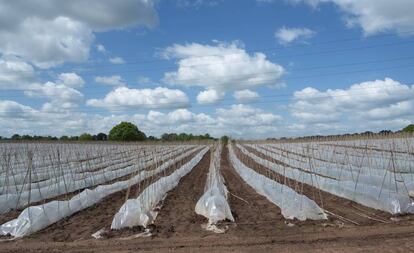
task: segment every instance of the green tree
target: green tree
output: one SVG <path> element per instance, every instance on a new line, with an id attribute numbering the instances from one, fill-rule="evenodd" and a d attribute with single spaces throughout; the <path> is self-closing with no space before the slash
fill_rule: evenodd
<path id="1" fill-rule="evenodd" d="M 402 129 L 403 132 L 412 133 L 414 133 L 414 124 L 411 124 Z"/>
<path id="2" fill-rule="evenodd" d="M 83 133 L 83 134 L 79 136 L 79 141 L 92 141 L 93 139 L 92 135 L 87 133 Z"/>
<path id="3" fill-rule="evenodd" d="M 106 141 L 108 138 L 106 134 L 104 133 L 98 133 L 96 137 L 97 140 L 100 141 Z"/>
<path id="4" fill-rule="evenodd" d="M 21 135 L 21 140 L 33 140 L 34 138 L 32 136 L 28 135 L 23 135 L 22 137 Z"/>
<path id="5" fill-rule="evenodd" d="M 63 141 L 68 141 L 69 139 L 69 137 L 65 135 L 64 135 L 60 137 L 60 140 Z"/>
<path id="6" fill-rule="evenodd" d="M 151 141 L 157 141 L 158 139 L 154 136 L 149 136 L 147 139 Z"/>
<path id="7" fill-rule="evenodd" d="M 121 123 L 113 127 L 110 131 L 108 137 L 109 140 L 114 141 L 142 141 L 146 139 L 146 137 L 145 133 L 141 132 L 136 125 L 133 124 L 129 122 L 121 122 Z"/>
<path id="8" fill-rule="evenodd" d="M 77 136 L 72 136 L 68 138 L 70 139 L 68 140 L 72 141 L 76 141 L 80 138 Z"/>
<path id="9" fill-rule="evenodd" d="M 21 138 L 22 137 L 18 134 L 14 134 L 11 138 L 11 140 L 20 140 Z"/>
<path id="10" fill-rule="evenodd" d="M 223 145 L 227 145 L 229 138 L 229 137 L 225 135 L 220 138 L 221 142 Z"/>

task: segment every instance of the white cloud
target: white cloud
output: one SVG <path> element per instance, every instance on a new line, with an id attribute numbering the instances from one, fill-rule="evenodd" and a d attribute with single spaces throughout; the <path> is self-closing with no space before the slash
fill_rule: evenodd
<path id="1" fill-rule="evenodd" d="M 137 79 L 137 83 L 142 84 L 147 84 L 151 83 L 151 79 L 148 77 L 143 76 L 139 76 Z"/>
<path id="2" fill-rule="evenodd" d="M 294 93 L 295 102 L 290 105 L 291 114 L 296 118 L 303 122 L 310 124 L 335 123 L 340 124 L 345 128 L 353 129 L 357 126 L 364 127 L 377 124 L 381 122 L 398 119 L 405 120 L 414 115 L 414 86 L 402 84 L 389 78 L 382 80 L 369 81 L 351 85 L 348 89 L 327 90 L 325 92 L 309 87 Z M 385 124 L 383 128 L 389 128 Z"/>
<path id="3" fill-rule="evenodd" d="M 80 76 L 75 73 L 62 73 L 58 75 L 58 80 L 68 87 L 77 88 L 83 87 L 83 86 L 85 83 L 81 76 Z"/>
<path id="4" fill-rule="evenodd" d="M 214 124 L 215 120 L 209 116 L 203 113 L 197 114 L 193 113 L 186 109 L 178 109 L 168 113 L 164 113 L 150 110 L 147 116 L 147 120 L 151 123 L 155 125 L 169 125 L 186 124 L 190 123 L 208 125 Z"/>
<path id="5" fill-rule="evenodd" d="M 203 6 L 205 6 L 212 7 L 217 5 L 224 0 L 177 0 L 176 3 L 178 7 L 183 8 L 193 8 L 198 9 Z"/>
<path id="6" fill-rule="evenodd" d="M 100 84 L 114 86 L 124 86 L 126 85 L 121 76 L 117 75 L 112 75 L 114 76 L 98 76 L 94 78 L 95 82 Z"/>
<path id="7" fill-rule="evenodd" d="M 14 101 L 4 100 L 0 100 L 0 116 L 4 119 L 0 121 L 1 135 L 6 136 L 10 136 L 16 133 L 20 134 L 43 135 L 56 135 L 79 134 L 84 131 L 85 126 L 91 117 L 86 116 L 86 114 L 78 112 L 75 118 L 70 111 L 59 109 L 61 110 L 52 109 L 54 110 L 47 110 L 50 108 L 35 109 L 29 106 L 23 105 Z"/>
<path id="8" fill-rule="evenodd" d="M 270 62 L 263 53 L 248 54 L 242 46 L 238 42 L 228 43 L 217 42 L 213 45 L 204 45 L 195 43 L 183 45 L 176 44 L 164 50 L 163 56 L 168 59 L 178 59 L 178 71 L 165 73 L 164 77 L 164 81 L 170 84 L 174 84 L 188 86 L 198 86 L 218 91 L 235 90 L 250 88 L 266 85 L 271 86 L 276 86 L 281 85 L 280 78 L 285 72 L 283 67 L 275 63 Z"/>
<path id="9" fill-rule="evenodd" d="M 119 57 L 114 57 L 109 59 L 110 63 L 115 64 L 124 64 L 125 62 L 123 58 Z"/>
<path id="10" fill-rule="evenodd" d="M 372 35 L 380 32 L 393 31 L 400 33 L 412 32 L 414 28 L 414 17 L 412 14 L 414 11 L 414 1 L 410 0 L 397 0 L 393 1 L 385 0 L 291 0 L 289 1 L 297 3 L 300 2 L 304 2 L 315 7 L 324 3 L 331 3 L 336 5 L 345 13 L 344 18 L 347 25 L 351 27 L 357 25 L 361 27 L 366 35 Z"/>
<path id="11" fill-rule="evenodd" d="M 61 83 L 47 82 L 43 84 L 34 84 L 30 85 L 29 89 L 23 92 L 25 95 L 34 98 L 46 98 L 51 100 L 43 105 L 43 109 L 46 111 L 55 111 L 64 110 L 77 107 L 79 103 L 83 97 L 83 94 L 77 90 L 67 86 Z"/>
<path id="12" fill-rule="evenodd" d="M 21 22 L 12 32 L 0 30 L 0 52 L 7 55 L 16 55 L 31 62 L 37 66 L 43 68 L 48 68 L 63 63 L 64 61 L 79 62 L 86 60 L 89 55 L 89 47 L 94 38 L 93 31 L 80 22 L 64 17 L 58 17 L 52 20 L 43 20 L 36 17 L 29 17 Z"/>
<path id="13" fill-rule="evenodd" d="M 238 127 L 248 126 L 249 127 L 254 127 L 268 125 L 272 125 L 276 123 L 282 119 L 282 117 L 278 115 L 266 112 L 260 109 L 245 105 L 241 104 L 236 105 L 232 105 L 229 109 L 225 109 L 221 108 L 217 110 L 218 120 L 221 124 L 228 125 Z"/>
<path id="14" fill-rule="evenodd" d="M 15 57 L 0 57 L 0 89 L 15 89 L 17 88 L 22 89 L 26 87 L 30 82 L 34 81 L 35 77 L 35 73 L 33 67 L 29 64 Z"/>
<path id="15" fill-rule="evenodd" d="M 94 32 L 104 31 L 140 25 L 148 27 L 153 27 L 157 24 L 158 20 L 153 1 L 149 0 L 136 0 L 108 1 L 94 0 L 85 2 L 81 0 L 65 1 L 44 0 L 30 1 L 18 0 L 14 1 L 0 1 L 0 54 L 18 56 L 42 68 L 47 68 L 55 66 L 67 61 L 74 62 L 84 61 L 88 58 L 90 47 L 94 39 Z"/>
<path id="16" fill-rule="evenodd" d="M 0 100 L 0 116 L 3 117 L 14 117 L 25 118 L 29 117 L 35 113 L 35 111 L 31 107 L 20 104 L 14 101 L 6 100 Z"/>
<path id="17" fill-rule="evenodd" d="M 239 100 L 240 101 L 250 101 L 258 99 L 260 97 L 258 93 L 247 89 L 245 89 L 243 90 L 235 91 L 233 95 L 235 99 Z"/>
<path id="18" fill-rule="evenodd" d="M 53 19 L 60 16 L 71 18 L 86 24 L 95 30 L 101 31 L 131 26 L 140 25 L 151 27 L 157 24 L 158 20 L 154 7 L 154 1 L 150 0 L 120 0 L 115 3 L 113 1 L 91 0 L 87 2 L 80 0 L 57 2 L 53 0 L 33 1 L 28 2 L 23 0 L 16 0 L 14 1 L 5 1 L 1 3 L 1 22 L 5 27 L 10 28 L 17 25 L 28 17 L 37 16 L 46 19 Z"/>
<path id="19" fill-rule="evenodd" d="M 188 106 L 189 100 L 185 93 L 179 90 L 160 87 L 153 89 L 132 89 L 125 87 L 119 87 L 109 93 L 102 99 L 91 99 L 86 102 L 90 106 L 99 107 L 103 107 L 109 109 L 118 109 L 127 107 L 146 108 L 172 108 L 183 107 Z"/>
<path id="20" fill-rule="evenodd" d="M 315 32 L 307 28 L 291 28 L 281 27 L 275 34 L 275 36 L 278 40 L 280 44 L 285 45 L 286 45 L 295 41 L 309 38 L 315 35 Z"/>
<path id="21" fill-rule="evenodd" d="M 225 93 L 211 89 L 203 91 L 202 91 L 198 94 L 196 99 L 199 104 L 212 104 L 216 103 L 221 99 L 224 97 Z"/>
<path id="22" fill-rule="evenodd" d="M 107 132 L 116 124 L 122 121 L 129 121 L 135 124 L 148 135 L 152 135 L 159 136 L 164 133 L 171 132 L 179 133 L 182 132 L 197 134 L 203 134 L 207 132 L 210 127 L 214 126 L 215 120 L 210 116 L 203 113 L 195 113 L 191 112 L 186 109 L 178 109 L 167 113 L 151 110 L 146 114 L 140 114 L 126 115 L 128 114 L 105 116 L 94 116 L 93 118 L 94 124 L 88 124 L 89 132 Z"/>
<path id="23" fill-rule="evenodd" d="M 398 117 L 400 117 L 410 115 L 414 115 L 414 98 L 413 100 L 405 101 L 398 102 L 385 107 L 381 107 L 372 109 L 363 114 L 365 115 L 364 116 L 368 117 L 368 119 L 378 120 L 379 119 L 398 119 Z"/>
<path id="24" fill-rule="evenodd" d="M 213 117 L 204 113 L 195 113 L 185 109 L 179 109 L 171 111 L 167 113 L 158 111 L 151 110 L 146 114 L 128 114 L 106 115 L 87 114 L 80 112 L 76 113 L 76 118 L 70 111 L 57 113 L 53 111 L 38 110 L 28 106 L 22 105 L 13 101 L 0 101 L 0 116 L 6 117 L 6 120 L 0 121 L 0 135 L 6 136 L 10 136 L 15 133 L 24 134 L 53 135 L 78 135 L 84 132 L 96 133 L 101 132 L 107 132 L 116 124 L 122 121 L 128 121 L 135 124 L 148 135 L 154 135 L 159 136 L 166 132 L 202 134 L 209 133 L 218 137 L 225 134 L 233 136 L 248 138 L 256 138 L 259 136 L 267 136 L 271 133 L 279 132 L 278 123 L 281 117 L 274 114 L 268 113 L 256 108 L 239 105 L 235 105 L 228 109 L 220 109 L 216 111 L 217 117 Z"/>
<path id="25" fill-rule="evenodd" d="M 96 47 L 98 51 L 98 52 L 105 53 L 106 52 L 106 48 L 101 44 L 97 44 L 99 45 L 96 45 Z"/>
<path id="26" fill-rule="evenodd" d="M 219 136 L 224 134 L 239 138 L 252 139 L 262 136 L 269 136 L 280 130 L 280 125 L 283 121 L 281 116 L 273 113 L 267 112 L 261 109 L 246 105 L 240 104 L 232 105 L 229 109 L 221 108 L 216 110 L 217 117 L 216 119 L 217 123 L 214 128 L 211 129 L 211 132 Z"/>
<path id="27" fill-rule="evenodd" d="M 95 133 L 103 132 L 108 133 L 112 127 L 122 121 L 128 121 L 135 124 L 148 135 L 160 135 L 167 132 L 184 132 L 198 134 L 203 134 L 207 132 L 210 127 L 214 127 L 216 122 L 214 118 L 203 113 L 195 113 L 185 109 L 177 109 L 167 113 L 151 110 L 145 114 L 127 114 L 105 115 L 89 114 L 81 112 L 76 112 L 76 118 L 71 111 L 54 111 L 47 108 L 35 109 L 29 106 L 23 105 L 14 101 L 4 100 L 0 100 L 0 116 L 3 120 L 0 121 L 0 135 L 5 136 L 10 136 L 16 133 L 20 134 L 53 135 L 78 135 L 84 132 Z"/>

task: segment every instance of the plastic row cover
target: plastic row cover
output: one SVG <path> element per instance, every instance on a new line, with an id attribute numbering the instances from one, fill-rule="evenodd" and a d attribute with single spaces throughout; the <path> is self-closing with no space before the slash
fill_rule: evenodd
<path id="1" fill-rule="evenodd" d="M 293 168 L 299 168 L 310 173 L 318 174 L 336 179 L 342 181 L 351 181 L 358 182 L 358 184 L 362 184 L 380 187 L 393 191 L 397 191 L 401 193 L 408 193 L 410 191 L 414 191 L 414 187 L 413 174 L 394 173 L 386 170 L 378 169 L 374 169 L 367 167 L 360 168 L 350 165 L 335 164 L 330 162 L 323 162 L 313 159 L 311 164 L 309 160 L 306 162 L 301 162 L 292 158 L 289 159 L 279 154 L 267 150 L 257 145 L 247 145 L 259 152 L 284 163 Z"/>
<path id="2" fill-rule="evenodd" d="M 182 151 L 185 147 L 181 147 L 170 151 L 165 150 L 159 153 L 149 153 L 146 155 L 137 157 L 137 154 L 132 154 L 127 157 L 107 156 L 105 161 L 93 162 L 88 161 L 75 163 L 73 162 L 67 164 L 57 163 L 53 166 L 48 166 L 48 169 L 41 172 L 39 168 L 33 166 L 32 175 L 32 181 L 31 186 L 28 182 L 27 175 L 28 166 L 24 171 L 17 173 L 15 168 L 10 169 L 6 174 L 0 177 L 1 193 L 14 193 L 13 190 L 19 192 L 21 191 L 22 187 L 30 188 L 47 186 L 54 183 L 64 177 L 71 177 L 75 180 L 79 180 L 87 176 L 102 174 L 109 170 L 115 170 L 119 168 L 125 167 L 137 161 L 144 164 L 156 157 L 163 157 L 173 152 Z"/>
<path id="3" fill-rule="evenodd" d="M 204 193 L 197 203 L 195 208 L 195 212 L 200 215 L 202 215 L 208 219 L 208 225 L 215 224 L 219 221 L 227 219 L 235 222 L 231 212 L 229 205 L 227 201 L 227 189 L 224 184 L 224 180 L 220 173 L 221 149 L 221 143 L 216 148 L 211 160 Z"/>
<path id="4" fill-rule="evenodd" d="M 150 171 L 144 170 L 129 180 L 120 181 L 110 185 L 101 185 L 92 190 L 87 189 L 76 195 L 67 201 L 53 201 L 41 205 L 29 207 L 23 210 L 19 217 L 0 226 L 0 235 L 7 235 L 9 234 L 16 237 L 21 237 L 40 230 L 62 219 L 97 203 L 102 199 L 111 194 L 126 189 L 130 186 L 136 184 L 161 172 L 174 163 L 184 158 L 189 153 L 187 153 L 178 157 L 163 164 L 155 169 Z"/>
<path id="5" fill-rule="evenodd" d="M 354 201 L 362 205 L 394 214 L 405 213 L 414 213 L 414 203 L 407 194 L 403 194 L 392 191 L 388 189 L 361 183 L 357 183 L 353 181 L 342 181 L 309 173 L 293 168 L 287 168 L 259 157 L 243 148 L 242 146 L 238 145 L 238 146 L 243 153 L 250 157 L 258 163 L 286 177 L 315 187 L 332 194 L 338 196 Z"/>
<path id="6" fill-rule="evenodd" d="M 285 185 L 277 183 L 277 182 L 266 177 L 256 172 L 252 169 L 248 167 L 238 159 L 234 152 L 233 147 L 229 144 L 229 155 L 231 163 L 243 180 L 258 192 L 280 208 L 283 216 L 287 219 L 297 219 L 303 221 L 307 219 L 316 220 L 327 219 L 327 216 L 324 212 L 314 201 L 303 195 L 296 192 L 292 189 Z"/>
<path id="7" fill-rule="evenodd" d="M 198 163 L 209 149 L 207 146 L 191 160 L 168 176 L 163 177 L 150 185 L 135 199 L 129 199 L 125 202 L 116 215 L 115 215 L 111 225 L 111 229 L 120 229 L 126 227 L 142 226 L 145 227 L 150 224 L 155 220 L 157 214 L 154 210 L 158 203 L 164 198 L 167 193 L 178 185 L 180 179 L 192 170 L 192 168 Z"/>
<path id="8" fill-rule="evenodd" d="M 60 175 L 68 174 L 76 174 L 84 172 L 87 172 L 96 167 L 106 167 L 120 163 L 125 159 L 131 160 L 142 152 L 131 150 L 122 154 L 118 153 L 115 154 L 107 153 L 98 159 L 73 161 L 67 163 L 62 156 L 52 164 L 42 167 L 34 161 L 32 165 L 33 171 L 32 179 L 38 181 L 42 181 L 53 178 Z M 7 170 L 0 174 L 0 187 L 8 184 L 12 186 L 26 183 L 26 175 L 29 164 L 23 164 L 18 167 L 16 167 L 10 164 Z M 168 149 L 164 148 L 159 150 L 151 149 L 149 153 L 157 154 L 161 155 L 168 151 Z M 145 160 L 145 157 L 140 157 L 140 160 Z M 103 162 L 102 159 L 106 159 Z"/>
<path id="9" fill-rule="evenodd" d="M 355 146 L 343 147 L 339 144 L 334 146 L 326 145 L 319 145 L 316 143 L 291 143 L 289 144 L 285 143 L 283 144 L 260 144 L 266 147 L 275 150 L 284 151 L 284 153 L 289 152 L 288 156 L 290 157 L 295 153 L 300 155 L 311 153 L 314 158 L 325 160 L 330 160 L 335 159 L 336 162 L 348 165 L 352 165 L 360 167 L 370 167 L 374 169 L 379 169 L 400 172 L 412 173 L 412 169 L 414 166 L 414 157 L 408 153 L 403 154 L 391 151 L 392 146 L 388 147 L 390 151 L 377 151 L 368 146 L 364 145 L 359 147 Z M 389 163 L 392 159 L 394 165 L 392 168 Z M 393 140 L 389 140 L 391 145 Z"/>
<path id="10" fill-rule="evenodd" d="M 102 175 L 98 175 L 87 177 L 84 179 L 75 181 L 68 175 L 63 179 L 52 185 L 46 186 L 39 188 L 34 188 L 29 191 L 25 191 L 19 194 L 18 193 L 10 194 L 0 195 L 0 214 L 5 213 L 15 208 L 19 208 L 28 204 L 30 198 L 30 203 L 31 203 L 58 196 L 70 192 L 96 185 L 104 183 L 129 174 L 142 167 L 146 167 L 154 164 L 158 161 L 152 161 L 142 165 L 140 164 L 126 167 L 126 168 L 114 171 L 106 171 Z M 186 157 L 194 151 L 194 149 L 185 153 Z M 173 161 L 168 161 L 162 165 L 167 166 Z M 171 154 L 164 158 L 169 158 L 175 154 Z"/>
<path id="11" fill-rule="evenodd" d="M 391 164 L 392 159 L 381 159 L 375 158 L 375 159 L 379 161 L 373 162 L 374 158 L 373 157 L 362 158 L 359 160 L 352 163 L 352 159 L 348 157 L 347 161 L 341 161 L 342 159 L 335 159 L 334 163 L 331 158 L 324 157 L 323 159 L 318 158 L 318 156 L 327 156 L 325 152 L 314 152 L 310 160 L 309 157 L 303 158 L 299 154 L 290 152 L 288 155 L 284 155 L 283 152 L 270 145 L 247 145 L 253 148 L 261 150 L 260 152 L 274 155 L 276 159 L 284 162 L 288 161 L 288 163 L 292 164 L 292 162 L 305 164 L 307 166 L 310 162 L 319 168 L 324 169 L 328 172 L 334 167 L 343 171 L 347 171 L 351 173 L 355 176 L 359 175 L 378 176 L 382 177 L 385 175 L 397 176 L 398 180 L 402 179 L 406 181 L 414 181 L 414 174 L 407 172 L 398 172 L 402 169 L 395 164 L 399 160 L 394 160 L 394 165 Z M 367 160 L 371 164 L 360 165 Z M 395 168 L 395 173 L 393 169 L 393 168 Z"/>

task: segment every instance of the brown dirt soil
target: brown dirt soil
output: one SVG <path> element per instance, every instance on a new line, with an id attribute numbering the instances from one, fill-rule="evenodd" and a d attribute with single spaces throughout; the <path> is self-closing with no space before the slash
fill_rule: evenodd
<path id="1" fill-rule="evenodd" d="M 151 237 L 122 240 L 116 237 L 108 239 L 97 240 L 88 238 L 55 242 L 50 239 L 55 231 L 50 231 L 49 237 L 32 237 L 6 242 L 0 242 L 0 252 L 45 252 L 49 251 L 58 252 L 64 251 L 69 252 L 168 252 L 336 252 L 411 252 L 414 246 L 414 221 L 409 220 L 399 223 L 378 223 L 360 226 L 348 225 L 342 227 L 334 226 L 325 226 L 321 223 L 307 222 L 300 223 L 294 222 L 295 226 L 288 226 L 282 218 L 279 209 L 246 185 L 230 165 L 225 148 L 222 157 L 222 172 L 229 190 L 229 203 L 236 220 L 234 224 L 230 222 L 224 222 L 220 225 L 229 225 L 229 230 L 224 234 L 215 234 L 204 230 L 201 225 L 207 221 L 194 213 L 195 204 L 203 192 L 208 165 L 209 156 L 207 154 L 198 166 L 181 180 L 179 185 L 173 190 L 168 193 L 155 224 L 154 233 Z M 79 228 L 72 228 L 72 233 L 81 233 L 83 227 L 92 226 L 90 221 L 84 219 L 85 225 Z M 114 203 L 106 203 L 106 208 L 110 208 Z M 136 229 L 135 234 L 141 230 Z"/>
<path id="2" fill-rule="evenodd" d="M 194 210 L 197 202 L 204 192 L 205 185 L 210 162 L 210 152 L 208 152 L 189 174 L 182 178 L 178 186 L 169 192 L 168 192 L 167 197 L 163 202 L 163 204 L 155 222 L 155 237 L 160 238 L 181 237 L 185 237 L 188 233 L 204 235 L 208 234 L 201 229 L 201 224 L 207 222 L 205 218 L 196 214 Z"/>
<path id="3" fill-rule="evenodd" d="M 233 234 L 241 237 L 252 236 L 252 232 L 257 235 L 261 235 L 265 236 L 269 235 L 277 230 L 282 229 L 285 225 L 283 217 L 279 208 L 270 202 L 264 197 L 258 194 L 255 190 L 245 183 L 233 168 L 228 158 L 228 148 L 223 149 L 221 163 L 221 171 L 226 183 L 227 188 L 229 192 L 229 204 L 237 225 L 236 229 L 230 228 L 228 234 Z"/>

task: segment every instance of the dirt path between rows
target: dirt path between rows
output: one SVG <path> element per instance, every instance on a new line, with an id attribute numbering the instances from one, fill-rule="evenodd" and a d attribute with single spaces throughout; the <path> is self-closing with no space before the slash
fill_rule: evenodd
<path id="1" fill-rule="evenodd" d="M 190 234 L 203 235 L 208 234 L 200 226 L 207 221 L 203 217 L 196 214 L 195 211 L 195 205 L 204 192 L 205 185 L 210 162 L 210 152 L 208 152 L 202 159 L 193 169 L 193 170 L 180 180 L 179 185 L 169 192 L 155 221 L 155 238 L 185 237 Z"/>
<path id="2" fill-rule="evenodd" d="M 228 149 L 224 148 L 222 153 L 221 164 L 221 171 L 226 183 L 229 194 L 228 198 L 229 204 L 236 222 L 236 227 L 230 227 L 228 234 L 242 237 L 258 235 L 269 235 L 273 233 L 281 227 L 285 226 L 284 220 L 280 209 L 275 205 L 270 202 L 264 197 L 258 194 L 254 189 L 247 185 L 234 169 L 231 164 L 228 157 Z"/>

